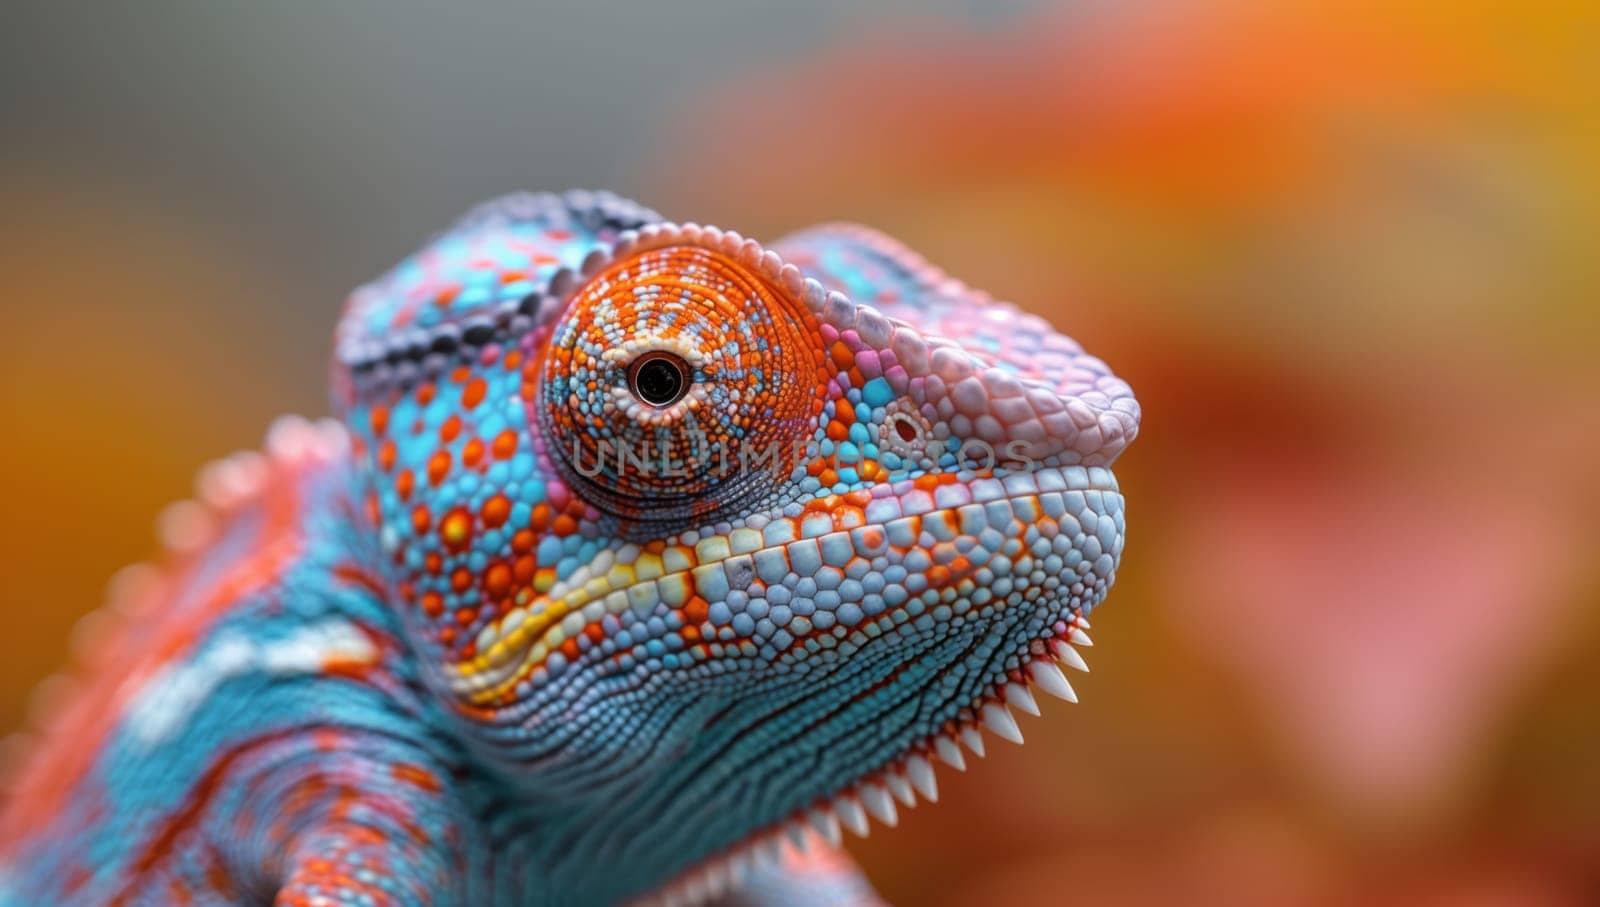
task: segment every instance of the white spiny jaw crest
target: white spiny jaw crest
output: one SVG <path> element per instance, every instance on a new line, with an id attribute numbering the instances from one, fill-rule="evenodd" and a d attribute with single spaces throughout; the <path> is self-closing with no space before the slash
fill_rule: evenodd
<path id="1" fill-rule="evenodd" d="M 1031 647 L 1032 657 L 1023 667 L 1018 678 L 1005 680 L 987 696 L 964 711 L 963 715 L 889 764 L 865 776 L 846 789 L 797 811 L 786 821 L 759 830 L 740 843 L 695 865 L 656 891 L 633 902 L 638 907 L 696 907 L 735 889 L 755 871 L 777 864 L 788 850 L 803 853 L 819 839 L 835 847 L 844 845 L 846 829 L 855 837 L 868 837 L 873 820 L 892 829 L 899 823 L 899 808 L 913 808 L 920 798 L 935 803 L 938 799 L 935 760 L 962 772 L 967 768 L 963 748 L 981 758 L 986 754 L 980 727 L 1001 738 L 1020 745 L 1024 740 L 1011 710 L 1015 708 L 1034 716 L 1040 714 L 1032 688 L 1075 704 L 1077 697 L 1061 666 L 1087 672 L 1089 667 L 1075 647 L 1092 647 L 1087 619 L 1077 615 L 1068 620 L 1066 634 Z"/>

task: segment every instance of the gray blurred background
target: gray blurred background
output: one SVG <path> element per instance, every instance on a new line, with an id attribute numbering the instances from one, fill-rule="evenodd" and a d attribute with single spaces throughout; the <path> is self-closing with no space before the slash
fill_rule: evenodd
<path id="1" fill-rule="evenodd" d="M 67 4 L 8 4 L 0 37 L 0 187 L 8 203 L 7 227 L 24 235 L 63 229 L 97 210 L 105 225 L 83 233 L 83 267 L 93 267 L 105 241 L 133 229 L 140 244 L 182 243 L 177 258 L 209 259 L 231 290 L 173 299 L 180 323 L 223 318 L 251 326 L 243 348 L 218 354 L 184 346 L 148 351 L 170 370 L 214 376 L 218 363 L 236 355 L 276 364 L 280 407 L 321 410 L 322 360 L 336 304 L 353 285 L 376 275 L 475 202 L 516 189 L 599 187 L 646 196 L 639 173 L 668 127 L 705 91 L 755 68 L 803 59 L 831 41 L 939 20 L 982 29 L 999 27 L 1033 4 L 1018 2 L 685 2 L 667 3 L 591 2 L 558 6 L 505 2 L 458 6 L 403 3 L 263 4 L 170 3 L 113 5 L 93 11 Z M 34 304 L 8 298 L 3 329 L 15 345 L 36 346 Z M 50 298 L 49 309 L 71 309 L 71 292 Z M 259 423 L 266 410 L 238 413 L 243 424 Z"/>

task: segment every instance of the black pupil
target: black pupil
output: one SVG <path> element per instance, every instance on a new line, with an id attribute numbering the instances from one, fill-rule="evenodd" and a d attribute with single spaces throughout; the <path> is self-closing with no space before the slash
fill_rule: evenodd
<path id="1" fill-rule="evenodd" d="M 636 396 L 644 402 L 657 407 L 667 406 L 677 401 L 683 394 L 687 378 L 685 366 L 674 357 L 659 356 L 648 359 L 639 365 L 633 376 L 633 389 Z"/>

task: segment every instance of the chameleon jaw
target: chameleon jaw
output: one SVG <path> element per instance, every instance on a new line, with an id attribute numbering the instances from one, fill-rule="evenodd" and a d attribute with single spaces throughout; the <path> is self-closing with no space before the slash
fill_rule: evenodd
<path id="1" fill-rule="evenodd" d="M 905 540 L 907 551 L 919 548 L 925 531 L 944 541 L 979 531 L 991 508 L 997 505 L 1022 528 L 1061 519 L 1066 541 L 1080 531 L 1094 544 L 1081 563 L 1098 560 L 1091 575 L 1063 579 L 1094 579 L 1109 587 L 1121 540 L 1120 504 L 1102 513 L 1099 495 L 1121 497 L 1113 472 L 1100 467 L 1068 466 L 1017 473 L 1004 479 L 986 479 L 926 490 L 912 480 L 880 485 L 854 506 L 862 521 L 841 525 L 833 515 L 810 513 L 794 518 L 776 516 L 761 523 L 736 527 L 725 537 L 715 532 L 702 539 L 690 533 L 655 551 L 632 545 L 607 552 L 479 632 L 475 657 L 451 665 L 444 680 L 458 698 L 475 706 L 491 706 L 523 685 L 565 668 L 566 660 L 550 665 L 565 642 L 599 620 L 642 618 L 712 589 L 745 588 L 754 578 L 770 579 L 762 564 L 762 553 L 783 552 L 781 569 L 810 562 L 839 565 L 824 553 L 840 547 L 853 558 L 873 558 Z M 963 576 L 950 580 L 970 586 L 974 577 Z M 954 488 L 959 496 L 947 499 L 943 492 Z M 864 617 L 860 630 L 874 620 Z"/>
<path id="2" fill-rule="evenodd" d="M 836 794 L 796 810 L 785 819 L 755 831 L 745 839 L 693 865 L 657 889 L 630 902 L 633 907 L 696 907 L 721 897 L 757 871 L 804 858 L 819 839 L 836 848 L 844 844 L 844 829 L 863 839 L 870 834 L 873 820 L 891 829 L 898 824 L 898 807 L 914 808 L 920 799 L 938 802 L 935 760 L 959 771 L 966 771 L 965 748 L 981 759 L 986 753 L 982 729 L 1020 746 L 1025 741 L 1011 711 L 1013 707 L 1036 717 L 1040 712 L 1031 690 L 1035 687 L 1053 697 L 1076 704 L 1077 696 L 1060 665 L 1087 673 L 1090 669 L 1077 648 L 1092 646 L 1088 619 L 1076 613 L 1057 624 L 1056 635 L 1047 640 L 1035 640 L 1028 645 L 1028 661 L 937 732 L 912 745 L 905 753 Z"/>

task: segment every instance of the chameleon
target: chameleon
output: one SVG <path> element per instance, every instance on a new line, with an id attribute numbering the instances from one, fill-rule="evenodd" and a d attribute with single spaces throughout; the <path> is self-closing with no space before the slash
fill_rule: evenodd
<path id="1" fill-rule="evenodd" d="M 811 227 L 766 247 L 733 231 L 669 220 L 616 194 L 575 191 L 515 194 L 482 205 L 346 301 L 333 338 L 331 420 L 279 419 L 259 451 L 233 454 L 201 470 L 195 496 L 161 515 L 162 556 L 117 575 L 106 606 L 77 628 L 74 670 L 48 683 L 8 781 L 0 829 L 0 904 L 483 905 L 880 903 L 841 843 L 937 792 L 935 763 L 961 769 L 989 733 L 1021 743 L 1013 709 L 1038 714 L 1033 689 L 1076 701 L 1062 665 L 1083 669 L 1089 614 L 1112 585 L 1125 540 L 1124 501 L 1109 465 L 1137 434 L 1141 410 L 1127 383 L 1044 320 L 962 284 L 888 236 L 848 223 Z"/>

